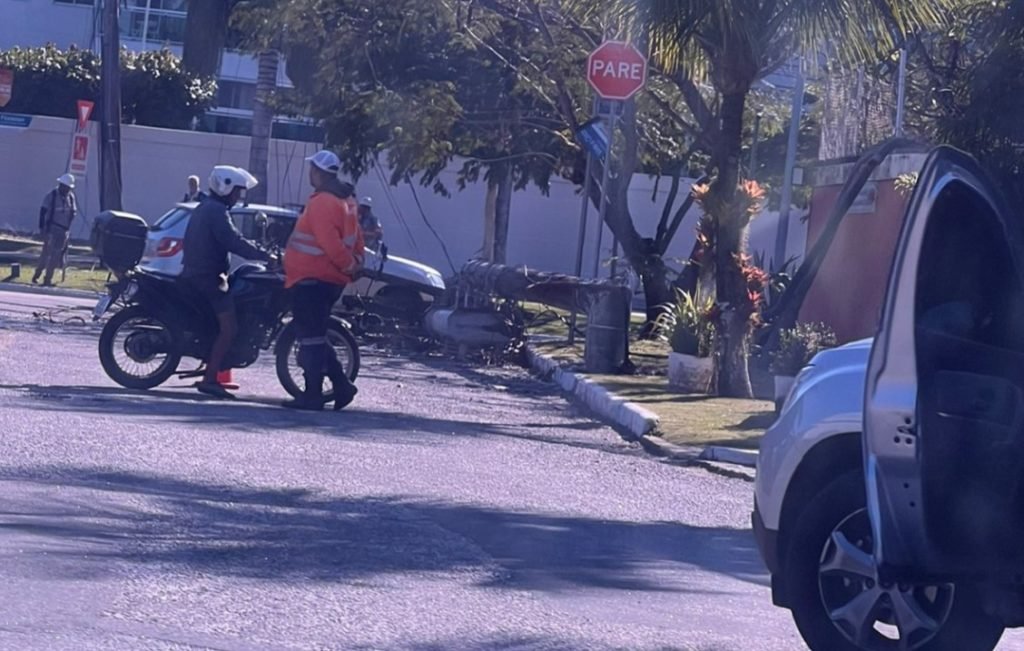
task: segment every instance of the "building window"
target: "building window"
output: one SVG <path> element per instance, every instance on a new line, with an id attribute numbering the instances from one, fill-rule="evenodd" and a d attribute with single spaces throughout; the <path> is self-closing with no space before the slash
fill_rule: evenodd
<path id="1" fill-rule="evenodd" d="M 148 0 L 149 7 L 147 12 L 147 0 L 130 0 L 127 7 L 121 12 L 121 33 L 124 38 L 159 43 L 180 44 L 184 42 L 187 14 L 185 0 Z"/>
<path id="2" fill-rule="evenodd" d="M 218 81 L 218 107 L 223 108 L 238 109 L 250 111 L 254 108 L 256 85 L 252 83 L 224 80 Z"/>

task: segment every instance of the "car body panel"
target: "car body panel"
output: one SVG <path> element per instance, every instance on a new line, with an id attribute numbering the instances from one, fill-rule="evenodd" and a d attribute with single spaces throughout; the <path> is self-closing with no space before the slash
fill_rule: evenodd
<path id="1" fill-rule="evenodd" d="M 766 432 L 760 444 L 755 485 L 755 497 L 763 526 L 770 531 L 778 531 L 787 490 L 801 462 L 814 447 L 832 437 L 861 431 L 864 386 L 872 339 L 866 339 L 819 353 L 799 375 L 778 419 Z"/>
<path id="2" fill-rule="evenodd" d="M 973 159 L 951 148 L 941 146 L 931 153 L 922 170 L 904 220 L 889 281 L 878 335 L 870 357 L 864 408 L 865 419 L 864 456 L 869 514 L 872 522 L 876 559 L 882 572 L 898 576 L 954 576 L 962 570 L 981 571 L 993 562 L 983 555 L 973 558 L 952 555 L 936 546 L 935 531 L 928 528 L 923 452 L 929 434 L 918 426 L 922 407 L 920 400 L 918 329 L 921 325 L 919 312 L 919 271 L 926 259 L 924 251 L 926 232 L 935 215 L 945 210 L 941 196 L 972 196 L 975 205 L 984 206 L 1005 226 L 1008 212 L 995 189 Z M 952 517 L 941 526 L 956 529 L 957 521 Z M 1006 231 L 1008 241 L 1021 241 Z M 933 474 L 932 480 L 947 481 Z"/>

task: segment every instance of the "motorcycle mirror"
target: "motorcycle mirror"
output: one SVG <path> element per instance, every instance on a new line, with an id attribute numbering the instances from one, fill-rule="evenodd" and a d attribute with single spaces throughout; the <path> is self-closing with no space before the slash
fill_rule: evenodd
<path id="1" fill-rule="evenodd" d="M 256 214 L 254 221 L 259 232 L 261 241 L 266 241 L 268 233 L 268 225 L 269 221 L 267 215 L 262 212 Z"/>

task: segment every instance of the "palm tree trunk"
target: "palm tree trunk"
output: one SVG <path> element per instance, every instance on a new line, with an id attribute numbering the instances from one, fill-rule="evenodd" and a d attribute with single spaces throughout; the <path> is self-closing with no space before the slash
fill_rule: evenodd
<path id="1" fill-rule="evenodd" d="M 229 18 L 234 0 L 191 0 L 188 5 L 182 63 L 185 70 L 202 77 L 213 78 L 218 77 L 221 53 L 225 45 Z"/>
<path id="2" fill-rule="evenodd" d="M 716 373 L 718 392 L 720 396 L 747 398 L 753 396 L 748 367 L 751 307 L 746 284 L 738 259 L 746 247 L 746 217 L 736 206 L 742 148 L 743 116 L 747 91 L 740 90 L 723 95 L 721 112 L 722 130 L 717 159 L 718 176 L 712 188 L 711 206 L 716 225 L 715 258 L 716 298 L 721 311 L 720 321 L 717 325 L 718 351 L 716 358 Z"/>
<path id="3" fill-rule="evenodd" d="M 273 111 L 269 101 L 276 87 L 279 62 L 278 52 L 274 50 L 261 51 L 258 58 L 258 78 L 252 124 L 249 167 L 250 171 L 261 183 L 249 193 L 249 199 L 255 203 L 266 203 L 268 194 L 268 161 L 273 119 Z"/>

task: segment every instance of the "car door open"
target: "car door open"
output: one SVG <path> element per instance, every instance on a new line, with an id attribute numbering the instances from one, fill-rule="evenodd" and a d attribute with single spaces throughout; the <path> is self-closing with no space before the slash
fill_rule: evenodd
<path id="1" fill-rule="evenodd" d="M 1021 273 L 1022 231 L 997 192 L 971 157 L 944 146 L 933 151 L 924 165 L 904 220 L 868 371 L 865 399 L 864 447 L 868 505 L 881 575 L 900 580 L 971 575 L 988 576 L 1024 570 L 1024 323 L 1024 284 Z"/>

